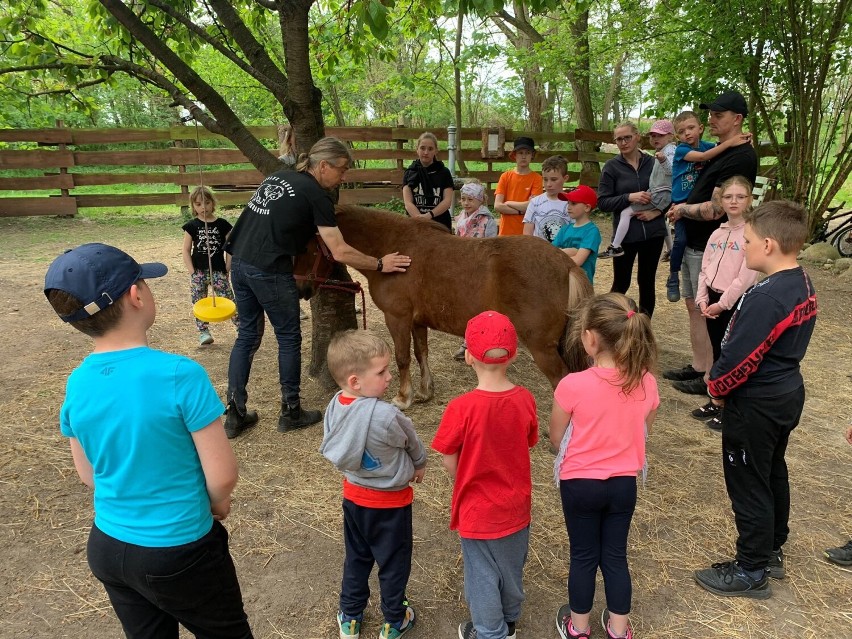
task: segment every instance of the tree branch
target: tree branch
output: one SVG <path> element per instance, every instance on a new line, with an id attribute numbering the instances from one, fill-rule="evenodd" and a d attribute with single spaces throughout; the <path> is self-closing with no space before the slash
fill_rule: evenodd
<path id="1" fill-rule="evenodd" d="M 263 77 L 257 78 L 276 98 L 281 104 L 287 99 L 289 79 L 275 63 L 266 50 L 264 46 L 260 44 L 234 9 L 233 3 L 229 0 L 209 0 L 209 4 L 215 12 L 217 17 L 239 47 L 249 64 L 260 72 Z"/>
<path id="2" fill-rule="evenodd" d="M 252 135 L 218 92 L 217 92 L 150 30 L 147 25 L 120 0 L 99 0 L 102 4 L 134 38 L 170 71 L 210 112 L 214 116 L 222 134 L 232 141 L 261 172 L 267 175 L 280 168 L 277 158 Z M 207 127 L 212 121 L 208 120 L 195 104 L 185 104 L 186 97 L 175 85 L 174 94 L 177 102 L 183 105 Z"/>
<path id="3" fill-rule="evenodd" d="M 525 20 L 518 19 L 507 12 L 503 8 L 503 10 L 498 11 L 496 15 L 506 22 L 510 24 L 531 39 L 534 43 L 539 43 L 544 41 L 543 37 L 530 23 Z"/>
<path id="4" fill-rule="evenodd" d="M 148 0 L 151 5 L 156 7 L 184 26 L 192 33 L 207 43 L 242 70 L 265 86 L 269 84 L 270 80 L 261 75 L 258 69 L 250 64 L 240 57 L 230 48 L 226 46 L 218 39 L 212 36 L 205 30 L 197 25 L 186 15 L 175 10 L 172 5 L 161 0 Z"/>

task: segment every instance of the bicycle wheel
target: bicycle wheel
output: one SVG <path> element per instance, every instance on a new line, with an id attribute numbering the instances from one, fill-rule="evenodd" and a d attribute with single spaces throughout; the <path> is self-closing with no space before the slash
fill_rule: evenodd
<path id="1" fill-rule="evenodd" d="M 852 257 L 852 241 L 848 241 L 846 239 L 852 240 L 852 229 L 847 228 L 840 232 L 836 233 L 832 239 L 832 243 L 838 251 L 842 257 Z"/>

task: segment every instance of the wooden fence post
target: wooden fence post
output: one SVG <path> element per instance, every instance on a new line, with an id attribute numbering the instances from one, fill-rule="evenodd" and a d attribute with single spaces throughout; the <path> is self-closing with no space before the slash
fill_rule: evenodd
<path id="1" fill-rule="evenodd" d="M 183 198 L 183 202 L 180 206 L 180 209 L 182 218 L 191 218 L 192 214 L 189 208 L 189 187 L 181 179 L 180 191 Z M 184 139 L 172 139 L 171 141 L 174 148 L 184 148 Z M 186 174 L 186 165 L 182 164 L 178 166 L 178 171 L 180 176 Z M 177 124 L 178 125 L 182 124 L 181 123 L 180 119 Z"/>
<path id="2" fill-rule="evenodd" d="M 60 188 L 60 198 L 70 198 L 70 191 L 66 188 Z M 57 149 L 62 151 L 67 150 L 67 143 L 61 142 L 57 145 Z M 68 175 L 68 167 L 62 166 L 59 169 L 59 175 Z M 55 123 L 56 128 L 64 128 L 64 120 L 56 120 Z M 75 213 L 64 213 L 57 216 L 63 218 L 69 218 L 74 217 Z M 45 172 L 45 176 L 49 175 L 49 173 Z"/>

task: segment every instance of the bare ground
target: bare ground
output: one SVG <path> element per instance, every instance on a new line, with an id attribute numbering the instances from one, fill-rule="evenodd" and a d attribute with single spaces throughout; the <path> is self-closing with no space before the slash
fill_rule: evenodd
<path id="1" fill-rule="evenodd" d="M 691 571 L 732 556 L 734 537 L 733 520 L 722 480 L 719 436 L 687 415 L 700 401 L 661 384 L 662 406 L 649 445 L 650 475 L 641 490 L 629 544 L 634 587 L 633 622 L 637 637 L 852 637 L 852 573 L 821 560 L 822 548 L 841 544 L 852 535 L 852 449 L 841 439 L 848 420 L 852 346 L 850 322 L 852 279 L 809 267 L 819 294 L 820 316 L 804 367 L 808 396 L 802 423 L 792 437 L 788 454 L 793 501 L 786 580 L 773 583 L 773 598 L 762 602 L 714 597 L 694 585 Z M 178 218 L 136 218 L 108 223 L 56 218 L 0 219 L 0 351 L 5 362 L 0 385 L 0 541 L 4 548 L 0 587 L 0 637 L 82 637 L 102 639 L 122 636 L 102 588 L 87 571 L 85 546 L 92 515 L 91 494 L 76 478 L 66 440 L 59 435 L 57 418 L 66 376 L 88 351 L 87 338 L 59 322 L 41 294 L 47 264 L 63 249 L 91 240 L 117 244 L 142 261 L 165 261 L 173 274 L 153 283 L 160 313 L 151 333 L 151 346 L 187 355 L 202 363 L 224 396 L 228 355 L 235 335 L 231 324 L 213 326 L 214 345 L 198 348 L 180 255 L 181 237 Z M 268 337 L 257 356 L 250 386 L 251 404 L 260 411 L 261 425 L 233 443 L 242 467 L 234 510 L 226 523 L 255 637 L 333 637 L 343 549 L 340 522 L 340 478 L 318 452 L 321 428 L 283 435 L 275 431 L 278 406 L 275 349 Z M 420 616 L 412 637 L 455 637 L 457 624 L 466 618 L 459 541 L 447 527 L 451 484 L 433 453 L 424 483 L 416 488 L 414 566 L 408 593 Z M 533 451 L 534 497 L 531 551 L 525 577 L 528 597 L 518 629 L 522 637 L 556 637 L 554 614 L 566 598 L 568 544 L 558 494 L 551 481 L 552 456 L 542 443 Z M 435 332 L 429 337 L 437 397 L 408 411 L 425 443 L 431 441 L 446 402 L 475 383 L 472 371 L 450 359 L 459 339 Z M 685 364 L 688 347 L 684 307 L 661 300 L 654 321 L 665 368 Z M 549 418 L 551 387 L 523 352 L 509 374 L 536 394 L 543 433 Z M 304 375 L 304 404 L 323 408 L 330 396 Z M 365 636 L 377 635 L 381 620 L 375 595 L 363 626 Z M 598 265 L 598 291 L 608 289 L 611 267 L 605 261 Z M 379 312 L 367 302 L 370 329 L 386 334 Z M 144 410 L 144 392 L 127 395 Z M 603 589 L 599 586 L 594 614 L 603 608 Z M 662 268 L 657 289 L 664 289 Z"/>

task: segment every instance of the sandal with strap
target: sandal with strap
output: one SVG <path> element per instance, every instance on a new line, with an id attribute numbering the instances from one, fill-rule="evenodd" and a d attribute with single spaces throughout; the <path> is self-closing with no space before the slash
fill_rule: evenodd
<path id="1" fill-rule="evenodd" d="M 691 412 L 692 417 L 703 421 L 716 416 L 721 413 L 722 408 L 712 403 L 712 401 L 708 401 L 706 404 L 692 411 Z"/>

